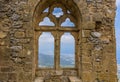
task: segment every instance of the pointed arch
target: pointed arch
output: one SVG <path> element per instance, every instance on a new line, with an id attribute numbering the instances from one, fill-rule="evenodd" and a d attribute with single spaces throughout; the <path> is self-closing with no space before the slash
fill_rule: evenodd
<path id="1" fill-rule="evenodd" d="M 73 36 L 71 35 L 72 34 L 67 32 L 63 34 L 60 40 L 60 66 L 64 68 L 67 67 L 67 68 L 70 67 L 70 68 L 75 67 L 75 40 Z"/>
<path id="2" fill-rule="evenodd" d="M 51 32 L 54 37 L 54 42 L 55 40 L 54 44 L 55 48 L 54 53 L 54 68 L 52 70 L 54 71 L 60 69 L 64 71 L 64 67 L 62 67 L 62 63 L 60 59 L 60 55 L 62 55 L 59 53 L 63 51 L 61 50 L 60 52 L 60 42 L 61 44 L 60 39 L 61 41 L 63 40 L 63 43 L 67 46 L 71 45 L 69 43 L 69 45 L 65 43 L 64 42 L 64 35 L 63 35 L 63 39 L 61 39 L 60 36 L 65 33 L 66 36 L 66 32 L 70 32 L 71 34 L 68 33 L 68 34 L 72 39 L 72 44 L 71 42 L 72 47 L 70 50 L 70 48 L 67 50 L 72 51 L 70 54 L 72 54 L 72 57 L 69 58 L 73 58 L 70 61 L 72 60 L 72 62 L 67 63 L 65 69 L 68 69 L 66 70 L 69 71 L 74 70 L 76 75 L 77 75 L 78 67 L 76 64 L 79 62 L 76 60 L 78 53 L 76 48 L 74 47 L 76 47 L 76 43 L 78 39 L 77 33 L 81 30 L 77 28 L 80 28 L 81 26 L 80 27 L 81 23 L 81 18 L 79 9 L 76 4 L 75 4 L 73 0 L 41 0 L 36 7 L 35 10 L 33 17 L 33 23 L 35 31 L 34 30 L 35 34 L 35 45 L 36 44 L 39 37 L 36 37 L 36 36 L 40 36 L 39 35 L 38 33 L 47 32 Z M 55 26 L 52 26 L 56 28 L 49 28 L 46 23 L 45 26 L 43 26 L 39 27 L 39 23 L 45 18 L 43 17 L 49 17 L 51 21 L 55 23 Z M 66 18 L 70 18 L 69 23 L 71 19 L 72 24 L 73 23 L 75 23 L 71 25 L 77 27 L 75 28 L 60 28 L 62 23 L 64 22 Z M 61 8 L 63 13 L 63 16 L 62 14 L 58 17 L 53 16 L 52 11 L 53 13 L 54 8 Z M 42 68 L 38 68 L 37 66 L 41 63 L 35 61 L 36 63 L 36 68 L 35 70 L 38 75 L 39 75 L 38 72 L 41 72 L 42 74 Z M 41 51 L 36 51 L 35 54 L 35 56 L 38 56 L 38 53 Z M 36 49 L 38 49 L 38 44 L 37 44 Z M 65 53 L 66 54 L 70 55 L 69 54 L 69 53 Z M 47 69 L 45 70 L 49 70 L 51 69 Z M 47 9 L 48 7 L 49 9 L 49 10 Z M 67 26 L 69 26 L 68 23 Z M 40 43 L 40 44 L 44 45 L 41 43 Z M 37 59 L 37 58 L 38 57 L 34 58 Z M 72 65 L 72 66 L 69 65 L 73 64 Z M 67 70 L 69 69 L 70 67 L 70 70 Z M 61 67 L 60 65 L 61 62 Z M 74 35 L 75 33 L 75 37 Z M 47 67 L 46 65 L 45 67 Z M 37 72 L 36 70 L 37 68 Z M 61 10 L 60 11 L 61 13 Z M 75 12 L 77 13 L 74 13 Z"/>
<path id="3" fill-rule="evenodd" d="M 44 68 L 48 67 L 49 68 L 53 68 L 54 66 L 54 39 L 53 35 L 49 32 L 43 32 L 39 37 L 38 46 L 39 44 L 38 53 L 39 57 L 38 58 L 38 63 L 39 67 Z"/>
<path id="4" fill-rule="evenodd" d="M 79 8 L 78 9 L 77 3 L 76 3 L 72 0 L 67 1 L 65 0 L 40 0 L 36 6 L 36 7 L 33 14 L 33 20 L 34 26 L 35 26 L 39 25 L 36 23 L 40 22 L 36 20 L 39 18 L 40 18 L 40 16 L 44 10 L 51 6 L 52 4 L 56 5 L 55 4 L 57 5 L 59 3 L 65 6 L 66 9 L 67 7 L 66 13 L 71 14 L 74 18 L 75 16 L 76 21 L 77 19 L 76 25 L 78 28 L 82 28 L 82 26 L 80 25 L 82 21 L 82 15 Z M 70 13 L 68 13 L 69 10 Z"/>

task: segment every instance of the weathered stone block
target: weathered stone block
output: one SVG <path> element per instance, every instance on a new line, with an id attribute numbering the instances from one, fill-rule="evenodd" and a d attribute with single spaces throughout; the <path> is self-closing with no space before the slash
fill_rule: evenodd
<path id="1" fill-rule="evenodd" d="M 19 15 L 15 13 L 14 13 L 11 18 L 12 20 L 17 21 L 20 17 L 20 15 Z"/>
<path id="2" fill-rule="evenodd" d="M 19 28 L 23 27 L 23 22 L 21 21 L 17 21 L 13 22 L 12 26 L 15 28 Z"/>
<path id="3" fill-rule="evenodd" d="M 93 17 L 93 20 L 96 21 L 102 21 L 103 15 L 100 13 L 95 13 Z"/>
<path id="4" fill-rule="evenodd" d="M 28 62 L 30 63 L 25 62 L 27 63 L 23 66 L 25 67 L 23 68 L 25 72 L 31 72 L 32 70 L 32 63 Z"/>
<path id="5" fill-rule="evenodd" d="M 1 66 L 6 67 L 7 66 L 11 66 L 15 64 L 10 60 L 8 61 L 2 60 L 0 59 L 1 60 L 0 65 Z"/>
<path id="6" fill-rule="evenodd" d="M 6 73 L 10 72 L 9 73 L 14 71 L 14 68 L 10 66 L 8 67 L 1 67 L 1 72 L 8 72 Z"/>
<path id="7" fill-rule="evenodd" d="M 32 79 L 32 73 L 28 72 L 21 72 L 18 77 L 20 78 L 18 80 L 21 82 L 30 82 Z M 29 81 L 28 79 L 29 77 Z"/>
<path id="8" fill-rule="evenodd" d="M 90 35 L 91 30 L 83 30 L 82 33 L 82 37 L 89 37 Z"/>
<path id="9" fill-rule="evenodd" d="M 86 44 L 82 44 L 82 49 L 85 50 L 89 50 L 93 49 L 93 44 L 85 43 Z"/>
<path id="10" fill-rule="evenodd" d="M 8 32 L 9 32 L 11 27 L 11 23 L 9 19 L 3 19 L 1 25 L 0 23 L 0 27 L 1 31 Z"/>
<path id="11" fill-rule="evenodd" d="M 0 46 L 0 57 L 1 55 L 0 59 L 2 59 L 3 56 L 3 60 L 5 56 L 9 56 L 9 52 L 10 52 L 9 48 L 5 46 Z M 7 54 L 6 52 L 7 50 Z"/>
<path id="12" fill-rule="evenodd" d="M 87 42 L 87 38 L 82 38 L 82 43 L 86 43 Z"/>
<path id="13" fill-rule="evenodd" d="M 82 73 L 83 74 L 82 78 L 83 80 L 81 81 L 86 82 L 94 82 L 94 79 L 92 75 L 94 73 L 90 72 L 87 71 Z"/>
<path id="14" fill-rule="evenodd" d="M 19 43 L 24 44 L 28 44 L 30 41 L 30 39 L 28 38 L 24 38 L 26 39 L 19 39 Z"/>
<path id="15" fill-rule="evenodd" d="M 26 30 L 26 36 L 29 37 L 33 37 L 33 33 L 35 33 L 31 30 Z"/>
<path id="16" fill-rule="evenodd" d="M 0 31 L 0 39 L 5 38 L 7 35 L 8 34 L 2 31 Z"/>
<path id="17" fill-rule="evenodd" d="M 35 80 L 35 82 L 43 82 L 44 80 L 44 78 L 42 77 L 36 77 Z"/>
<path id="18" fill-rule="evenodd" d="M 94 38 L 98 38 L 101 37 L 102 34 L 99 32 L 91 32 L 91 34 Z"/>
<path id="19" fill-rule="evenodd" d="M 28 16 L 26 13 L 23 17 L 23 21 L 25 22 L 29 22 L 31 18 L 28 13 Z"/>
<path id="20" fill-rule="evenodd" d="M 9 43 L 9 37 L 7 37 L 3 39 L 0 39 L 0 46 L 5 46 L 9 45 L 10 41 Z"/>
<path id="21" fill-rule="evenodd" d="M 9 48 L 14 51 L 18 51 L 18 52 L 22 50 L 22 46 L 13 46 Z"/>
<path id="22" fill-rule="evenodd" d="M 92 72 L 92 68 L 93 70 L 92 65 L 92 64 L 88 62 L 84 61 L 83 62 L 83 69 L 82 67 L 83 71 L 88 72 Z"/>
<path id="23" fill-rule="evenodd" d="M 110 42 L 111 37 L 107 37 L 103 36 L 99 39 L 105 44 L 111 43 Z"/>
<path id="24" fill-rule="evenodd" d="M 92 61 L 91 57 L 89 56 L 90 54 L 90 53 L 86 55 L 88 56 L 84 56 L 84 55 L 83 53 L 82 60 L 85 60 L 82 62 L 86 63 L 85 62 L 87 63 Z"/>
<path id="25" fill-rule="evenodd" d="M 83 25 L 84 28 L 82 29 L 89 30 L 95 29 L 95 23 L 93 22 L 85 22 L 85 24 L 83 24 Z"/>
<path id="26" fill-rule="evenodd" d="M 17 73 L 8 73 L 8 80 L 11 80 L 16 81 L 17 79 Z"/>
<path id="27" fill-rule="evenodd" d="M 7 77 L 8 79 L 7 73 L 0 73 L 0 81 L 2 81 L 3 82 L 8 80 Z"/>
<path id="28" fill-rule="evenodd" d="M 24 38 L 25 36 L 25 32 L 21 31 L 16 31 L 14 35 L 16 38 Z"/>

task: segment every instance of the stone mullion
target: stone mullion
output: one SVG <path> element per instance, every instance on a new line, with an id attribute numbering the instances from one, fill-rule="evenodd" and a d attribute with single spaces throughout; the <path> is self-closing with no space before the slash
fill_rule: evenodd
<path id="1" fill-rule="evenodd" d="M 57 40 L 57 36 L 55 32 L 54 34 L 55 41 L 54 46 L 54 67 L 56 70 L 56 64 L 57 64 L 56 60 L 56 56 L 57 52 L 56 53 L 57 45 L 56 47 Z"/>
<path id="2" fill-rule="evenodd" d="M 55 44 L 55 69 L 58 70 L 60 69 L 60 40 L 59 36 L 58 31 L 56 31 Z"/>

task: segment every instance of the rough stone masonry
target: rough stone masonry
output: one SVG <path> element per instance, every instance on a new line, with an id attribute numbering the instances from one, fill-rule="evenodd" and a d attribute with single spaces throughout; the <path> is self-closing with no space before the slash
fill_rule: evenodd
<path id="1" fill-rule="evenodd" d="M 50 78 L 55 78 L 55 80 L 53 81 L 47 80 L 44 82 L 55 82 L 59 81 L 60 82 L 59 78 L 64 76 L 67 78 L 67 82 L 70 76 L 75 77 L 76 77 L 81 80 L 76 82 L 117 82 L 117 75 L 116 54 L 116 46 L 114 24 L 116 6 L 115 5 L 115 0 L 0 0 L 0 82 L 34 82 L 36 78 L 41 77 L 45 79 L 48 78 L 44 75 L 46 74 L 50 74 L 50 75 L 54 74 L 55 77 L 51 76 Z M 35 50 L 34 46 L 36 45 L 35 42 L 35 27 L 36 29 L 35 20 L 42 19 L 35 16 L 42 12 L 39 12 L 39 10 L 42 11 L 47 7 L 56 3 L 63 5 L 67 8 L 71 10 L 78 19 L 81 19 L 78 25 L 79 29 L 80 29 L 78 33 L 79 36 L 77 46 L 78 57 L 77 68 L 74 70 L 67 70 L 61 69 L 56 71 L 62 73 L 59 77 L 57 74 L 55 69 L 51 70 L 50 69 L 46 70 L 40 70 L 36 69 L 35 64 L 36 59 Z M 81 15 L 75 14 L 77 13 L 74 13 L 79 11 Z M 75 81 L 70 80 L 73 82 Z"/>

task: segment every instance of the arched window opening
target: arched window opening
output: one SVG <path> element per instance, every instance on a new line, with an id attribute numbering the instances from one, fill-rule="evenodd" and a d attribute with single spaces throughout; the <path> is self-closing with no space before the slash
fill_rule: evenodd
<path id="1" fill-rule="evenodd" d="M 39 23 L 39 26 L 54 26 L 56 25 L 52 22 L 50 20 L 48 17 L 45 17 L 42 22 Z"/>
<path id="2" fill-rule="evenodd" d="M 75 24 L 72 22 L 71 21 L 69 18 L 65 18 L 67 19 L 60 25 L 63 27 L 75 27 Z"/>
<path id="3" fill-rule="evenodd" d="M 54 39 L 53 35 L 49 32 L 43 32 L 42 35 L 40 35 L 38 43 L 39 41 L 39 51 L 38 49 L 39 53 L 39 56 L 38 61 L 39 67 L 43 68 L 48 67 L 49 68 L 53 68 L 54 66 Z"/>
<path id="4" fill-rule="evenodd" d="M 67 10 L 67 13 L 70 14 L 70 12 L 71 11 Z"/>
<path id="5" fill-rule="evenodd" d="M 47 8 L 42 12 L 49 12 L 49 8 Z"/>
<path id="6" fill-rule="evenodd" d="M 57 4 L 51 4 L 47 6 L 43 7 L 44 9 L 45 7 L 47 8 L 42 11 L 39 12 L 42 12 L 38 14 L 38 13 L 35 14 L 36 18 L 35 27 L 35 35 L 38 45 L 36 47 L 35 53 L 37 56 L 38 62 L 34 61 L 36 62 L 36 68 L 41 69 L 45 69 L 60 70 L 58 69 L 62 70 L 67 69 L 65 68 L 72 70 L 76 70 L 77 66 L 76 65 L 78 60 L 77 59 L 77 55 L 78 55 L 76 47 L 76 43 L 74 43 L 79 41 L 75 41 L 78 39 L 77 32 L 78 34 L 79 30 L 76 23 L 78 22 L 76 18 L 77 17 L 73 15 L 73 10 L 69 10 L 68 7 L 58 1 L 59 2 L 54 2 Z M 40 17 L 42 18 L 39 18 Z M 40 34 L 42 35 L 39 35 Z"/>
<path id="7" fill-rule="evenodd" d="M 58 18 L 64 14 L 61 8 L 54 8 L 53 12 L 51 13 L 54 15 Z"/>
<path id="8" fill-rule="evenodd" d="M 65 67 L 75 67 L 75 40 L 73 36 L 69 33 L 64 33 L 62 36 L 60 42 L 61 40 L 60 47 L 60 66 L 64 68 Z"/>

